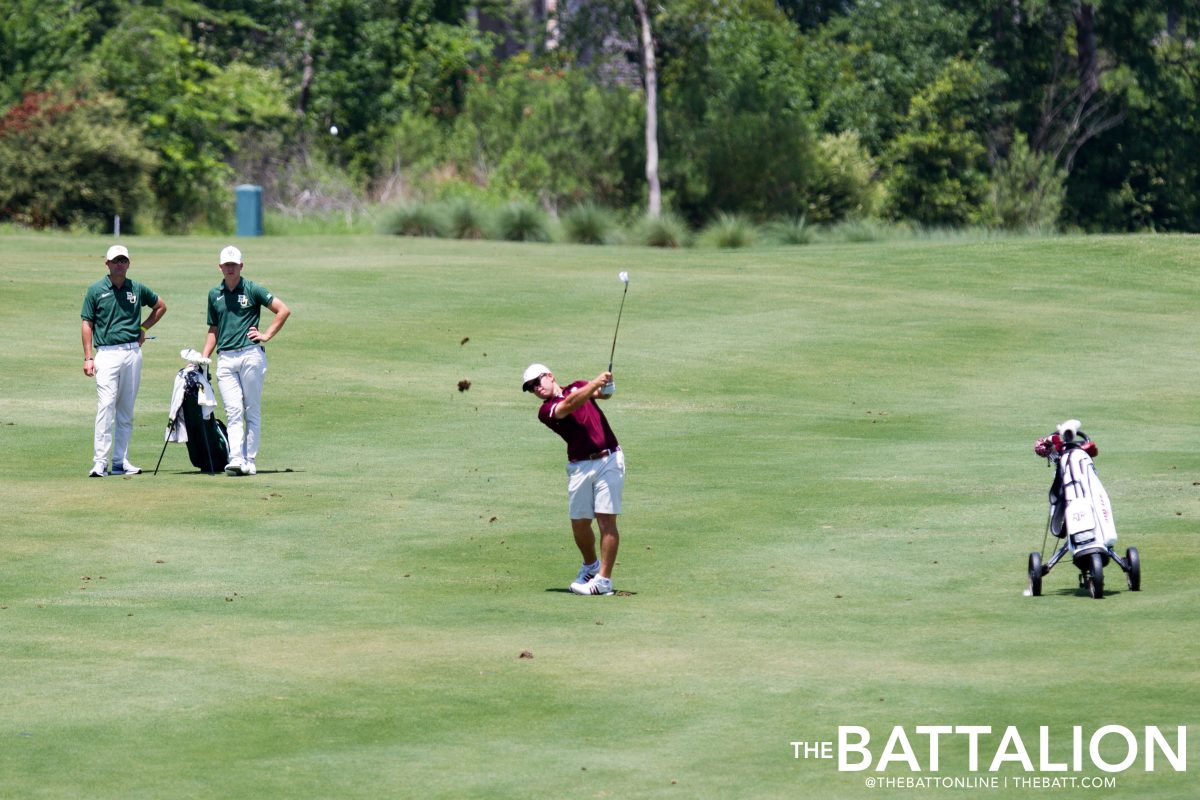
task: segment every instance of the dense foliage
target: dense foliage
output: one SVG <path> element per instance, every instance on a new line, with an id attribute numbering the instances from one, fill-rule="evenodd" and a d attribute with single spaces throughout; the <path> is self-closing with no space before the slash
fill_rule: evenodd
<path id="1" fill-rule="evenodd" d="M 131 216 L 138 231 L 228 227 L 234 183 L 261 183 L 269 203 L 293 209 L 402 200 L 488 203 L 522 231 L 532 204 L 555 215 L 580 207 L 636 210 L 647 206 L 644 66 L 633 0 L 559 0 L 555 17 L 538 0 L 12 0 L 0 28 L 0 219 L 36 226 L 105 226 L 116 213 Z M 885 219 L 938 228 L 979 224 L 1005 228 L 1200 231 L 1200 53 L 1200 0 L 917 0 L 805 2 L 798 0 L 661 0 L 649 3 L 657 70 L 659 171 L 666 208 L 693 229 L 731 219 L 806 221 L 807 225 Z M 594 227 L 597 211 L 576 220 Z"/>

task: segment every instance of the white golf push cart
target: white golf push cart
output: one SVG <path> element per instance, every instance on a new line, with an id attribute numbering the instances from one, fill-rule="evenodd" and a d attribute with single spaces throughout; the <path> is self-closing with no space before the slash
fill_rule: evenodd
<path id="1" fill-rule="evenodd" d="M 1080 428 L 1080 421 L 1072 419 L 1059 425 L 1055 433 L 1038 439 L 1034 447 L 1035 454 L 1046 459 L 1055 470 L 1055 476 L 1049 491 L 1049 507 L 1047 531 L 1064 542 L 1045 564 L 1042 553 L 1032 552 L 1028 556 L 1029 595 L 1042 595 L 1042 580 L 1064 557 L 1069 556 L 1079 571 L 1079 584 L 1093 599 L 1104 597 L 1104 567 L 1111 563 L 1117 564 L 1125 574 L 1130 591 L 1140 591 L 1140 560 L 1137 547 L 1126 548 L 1124 558 L 1116 552 L 1117 535 L 1109 498 L 1099 479 L 1092 459 L 1097 453 L 1096 445 Z"/>

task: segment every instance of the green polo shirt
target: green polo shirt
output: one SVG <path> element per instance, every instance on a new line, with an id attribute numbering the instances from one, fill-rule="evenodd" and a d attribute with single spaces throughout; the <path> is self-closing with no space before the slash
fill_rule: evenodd
<path id="1" fill-rule="evenodd" d="M 233 290 L 228 290 L 223 281 L 208 294 L 208 325 L 217 327 L 217 351 L 237 350 L 256 344 L 248 338 L 250 328 L 259 326 L 261 308 L 270 306 L 274 299 L 273 293 L 251 281 L 242 278 Z"/>
<path id="2" fill-rule="evenodd" d="M 97 347 L 130 343 L 138 341 L 141 325 L 141 306 L 153 307 L 158 303 L 159 297 L 146 286 L 127 278 L 120 289 L 115 288 L 109 275 L 88 287 L 82 305 L 81 318 L 92 323 L 93 331 L 93 345 Z"/>

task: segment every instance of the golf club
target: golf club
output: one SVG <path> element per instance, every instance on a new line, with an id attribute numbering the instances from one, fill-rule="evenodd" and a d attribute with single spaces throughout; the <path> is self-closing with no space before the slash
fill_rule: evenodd
<path id="1" fill-rule="evenodd" d="M 623 307 L 628 289 L 629 281 L 629 273 L 625 271 L 621 271 L 618 276 L 624 287 L 612 344 L 610 351 L 610 361 L 608 367 L 608 373 L 612 371 L 615 348 L 621 317 L 623 313 Z M 607 397 L 611 396 L 615 390 L 615 382 L 611 381 L 602 388 L 601 392 L 602 396 Z"/>

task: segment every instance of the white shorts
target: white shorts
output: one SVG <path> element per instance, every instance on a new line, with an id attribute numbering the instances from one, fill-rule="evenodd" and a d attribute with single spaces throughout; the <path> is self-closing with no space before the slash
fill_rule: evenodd
<path id="1" fill-rule="evenodd" d="M 617 515 L 621 513 L 621 504 L 625 472 L 624 451 L 618 450 L 604 458 L 567 464 L 569 513 L 571 519 L 593 519 L 596 513 Z"/>

